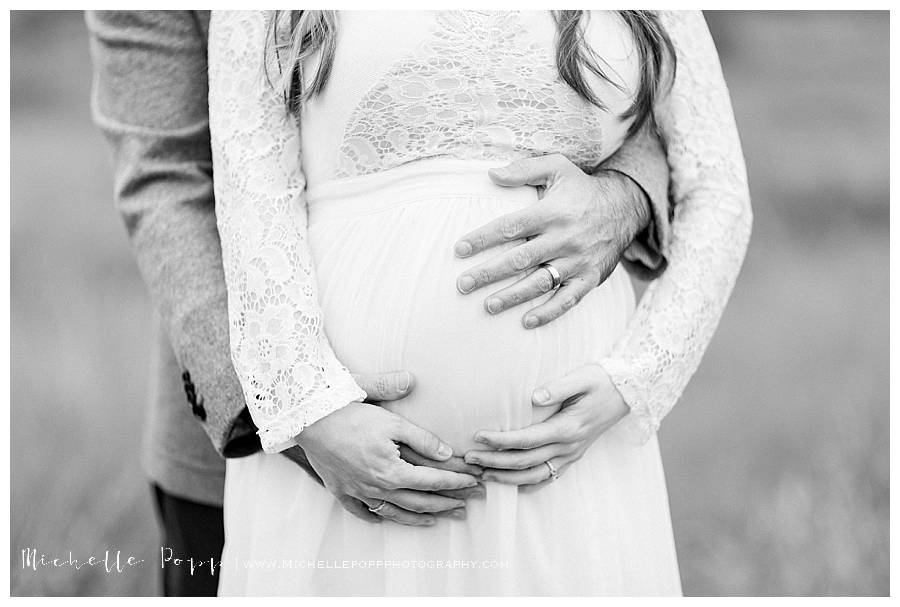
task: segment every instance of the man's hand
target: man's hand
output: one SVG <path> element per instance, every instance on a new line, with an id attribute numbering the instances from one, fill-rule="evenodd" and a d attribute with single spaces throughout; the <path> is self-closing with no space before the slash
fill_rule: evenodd
<path id="1" fill-rule="evenodd" d="M 432 525 L 435 520 L 434 513 L 450 513 L 461 518 L 465 516 L 465 500 L 437 494 L 442 491 L 453 491 L 477 487 L 479 479 L 473 475 L 425 466 L 414 466 L 400 457 L 399 442 L 426 459 L 444 462 L 452 456 L 452 449 L 437 437 L 400 416 L 378 407 L 363 403 L 352 403 L 319 420 L 302 431 L 298 437 L 298 444 L 306 453 L 313 468 L 321 478 L 326 488 L 352 513 L 366 520 L 377 521 L 379 517 L 410 525 Z M 383 500 L 384 504 L 377 516 L 367 510 L 381 505 Z"/>
<path id="2" fill-rule="evenodd" d="M 643 190 L 627 176 L 616 171 L 601 171 L 589 176 L 562 155 L 554 154 L 515 161 L 505 167 L 489 170 L 490 178 L 498 185 L 513 187 L 528 185 L 540 187 L 540 200 L 529 207 L 503 216 L 463 236 L 455 245 L 456 256 L 467 258 L 504 243 L 519 241 L 518 245 L 460 275 L 457 281 L 459 292 L 467 293 L 503 279 L 531 270 L 527 275 L 512 285 L 485 298 L 485 309 L 493 315 L 551 291 L 553 281 L 549 272 L 539 267 L 541 263 L 550 262 L 561 275 L 561 287 L 547 302 L 527 312 L 522 321 L 526 328 L 540 327 L 561 316 L 610 275 L 633 238 L 648 225 L 651 216 L 649 202 Z"/>

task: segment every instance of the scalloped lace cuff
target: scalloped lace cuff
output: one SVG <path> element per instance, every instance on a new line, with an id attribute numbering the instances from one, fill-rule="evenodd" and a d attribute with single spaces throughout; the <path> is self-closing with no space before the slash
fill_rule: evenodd
<path id="1" fill-rule="evenodd" d="M 289 408 L 267 422 L 258 432 L 263 450 L 267 453 L 278 453 L 297 444 L 296 437 L 303 430 L 317 421 L 353 402 L 362 402 L 366 397 L 366 393 L 355 384 L 351 383 L 330 389 L 320 397 Z"/>
<path id="2" fill-rule="evenodd" d="M 620 393 L 631 411 L 620 423 L 626 430 L 630 440 L 635 443 L 641 445 L 645 444 L 658 430 L 660 423 L 659 417 L 642 394 L 640 376 L 636 374 L 632 365 L 628 364 L 625 360 L 613 358 L 603 358 L 598 362 L 608 373 L 613 384 Z"/>

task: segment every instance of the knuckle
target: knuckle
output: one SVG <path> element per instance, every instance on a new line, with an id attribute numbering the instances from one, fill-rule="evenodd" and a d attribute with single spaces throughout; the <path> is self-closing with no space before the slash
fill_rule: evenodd
<path id="1" fill-rule="evenodd" d="M 519 232 L 520 225 L 516 218 L 508 216 L 506 216 L 499 219 L 498 224 L 498 230 L 500 234 L 504 239 L 509 240 L 516 238 Z"/>
<path id="2" fill-rule="evenodd" d="M 536 275 L 535 280 L 536 287 L 540 290 L 541 293 L 546 293 L 550 291 L 553 287 L 553 283 L 552 279 L 547 271 L 538 270 L 535 274 Z"/>
<path id="3" fill-rule="evenodd" d="M 572 420 L 565 425 L 565 435 L 572 441 L 581 441 L 585 435 L 585 430 L 582 424 L 574 420 Z"/>
<path id="4" fill-rule="evenodd" d="M 374 471 L 373 476 L 374 485 L 379 489 L 386 490 L 394 490 L 399 488 L 399 483 L 397 477 L 392 468 L 381 468 Z"/>
<path id="5" fill-rule="evenodd" d="M 373 388 L 373 393 L 369 394 L 370 398 L 377 399 L 381 399 L 388 393 L 389 387 L 388 379 L 384 376 L 380 376 L 374 383 Z"/>
<path id="6" fill-rule="evenodd" d="M 473 274 L 477 284 L 485 284 L 491 282 L 492 276 L 491 272 L 487 269 L 482 268 L 477 270 Z"/>
<path id="7" fill-rule="evenodd" d="M 516 305 L 525 301 L 526 299 L 526 295 L 525 291 L 517 289 L 501 296 L 500 298 L 504 306 Z"/>
<path id="8" fill-rule="evenodd" d="M 429 510 L 428 509 L 427 506 L 423 503 L 419 501 L 416 501 L 406 505 L 406 509 L 418 513 L 423 513 Z"/>
<path id="9" fill-rule="evenodd" d="M 560 304 L 562 309 L 566 311 L 570 310 L 576 306 L 579 300 L 574 294 L 568 294 L 562 298 Z"/>
<path id="10" fill-rule="evenodd" d="M 486 237 L 483 231 L 479 231 L 475 238 L 472 238 L 471 240 L 473 247 L 473 253 L 483 251 L 486 247 L 487 243 L 486 241 Z"/>
<path id="11" fill-rule="evenodd" d="M 527 437 L 519 440 L 516 448 L 524 450 L 532 449 L 536 446 L 536 442 L 532 437 Z"/>
<path id="12" fill-rule="evenodd" d="M 528 462 L 523 459 L 518 459 L 513 461 L 510 467 L 515 470 L 524 470 L 531 467 Z"/>
<path id="13" fill-rule="evenodd" d="M 528 250 L 523 247 L 518 247 L 513 253 L 510 260 L 511 265 L 515 270 L 520 271 L 527 269 L 533 264 L 532 256 Z"/>

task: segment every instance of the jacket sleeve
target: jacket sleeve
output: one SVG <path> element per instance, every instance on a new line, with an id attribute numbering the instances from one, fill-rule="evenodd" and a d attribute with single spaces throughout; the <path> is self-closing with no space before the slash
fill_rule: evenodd
<path id="1" fill-rule="evenodd" d="M 633 274 L 643 280 L 654 280 L 665 270 L 667 263 L 666 254 L 671 236 L 671 207 L 668 194 L 669 186 L 669 170 L 665 151 L 657 133 L 647 125 L 623 143 L 619 150 L 600 166 L 600 170 L 614 170 L 627 176 L 643 190 L 650 204 L 651 218 L 649 225 L 637 235 L 632 243 L 623 253 L 623 264 Z"/>
<path id="2" fill-rule="evenodd" d="M 214 204 L 208 119 L 205 17 L 190 11 L 89 11 L 86 16 L 94 68 L 92 115 L 112 147 L 115 176 L 115 202 L 125 224 L 141 272 L 165 326 L 185 377 L 189 377 L 205 415 L 197 414 L 216 449 L 225 456 L 242 456 L 260 449 L 255 429 L 245 413 L 245 401 L 230 360 L 226 291 Z"/>

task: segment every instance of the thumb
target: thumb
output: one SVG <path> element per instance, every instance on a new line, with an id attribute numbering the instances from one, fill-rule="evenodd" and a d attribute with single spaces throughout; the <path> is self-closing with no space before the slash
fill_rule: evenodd
<path id="1" fill-rule="evenodd" d="M 544 156 L 517 160 L 503 167 L 491 168 L 488 173 L 490 178 L 495 184 L 503 186 L 521 186 L 525 185 L 538 186 L 548 184 L 556 170 L 555 164 Z"/>
<path id="2" fill-rule="evenodd" d="M 588 392 L 592 388 L 591 378 L 587 368 L 582 367 L 560 378 L 550 381 L 535 389 L 532 394 L 532 402 L 534 406 L 542 407 L 560 405 L 564 403 L 571 398 Z"/>
<path id="3" fill-rule="evenodd" d="M 406 371 L 397 371 L 379 374 L 353 374 L 354 379 L 359 387 L 367 393 L 366 401 L 391 401 L 401 399 L 408 395 L 412 390 L 414 383 L 414 378 L 412 374 Z"/>
<path id="4" fill-rule="evenodd" d="M 418 454 L 427 458 L 439 461 L 444 461 L 449 459 L 452 455 L 452 448 L 432 433 L 400 417 L 400 424 L 396 434 L 396 440 L 405 444 Z"/>

